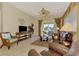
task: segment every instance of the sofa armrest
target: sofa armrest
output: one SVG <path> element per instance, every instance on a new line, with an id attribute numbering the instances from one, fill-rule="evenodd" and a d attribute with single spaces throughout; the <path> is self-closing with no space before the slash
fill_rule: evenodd
<path id="1" fill-rule="evenodd" d="M 11 35 L 12 38 L 17 38 L 17 36 L 15 36 Z"/>
<path id="2" fill-rule="evenodd" d="M 10 40 L 8 39 L 3 39 L 4 42 L 10 42 Z"/>
<path id="3" fill-rule="evenodd" d="M 32 49 L 28 52 L 28 56 L 40 56 L 40 54 L 34 49 Z"/>

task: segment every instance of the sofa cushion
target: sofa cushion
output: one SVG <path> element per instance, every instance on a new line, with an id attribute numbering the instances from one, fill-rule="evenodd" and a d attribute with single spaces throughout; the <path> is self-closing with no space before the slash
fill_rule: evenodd
<path id="1" fill-rule="evenodd" d="M 14 38 L 10 39 L 11 44 L 13 42 L 15 42 L 19 39 L 16 38 L 12 39 Z"/>
<path id="2" fill-rule="evenodd" d="M 3 39 L 11 39 L 11 37 L 10 33 L 6 33 L 6 34 L 3 33 L 2 35 Z"/>
<path id="3" fill-rule="evenodd" d="M 44 50 L 41 52 L 40 53 L 41 55 L 46 56 L 51 56 L 53 55 L 49 52 Z"/>
<path id="4" fill-rule="evenodd" d="M 46 56 L 61 56 L 59 53 L 53 50 L 47 50 L 49 51 L 46 50 L 42 50 L 44 51 L 40 52 L 41 55 Z"/>

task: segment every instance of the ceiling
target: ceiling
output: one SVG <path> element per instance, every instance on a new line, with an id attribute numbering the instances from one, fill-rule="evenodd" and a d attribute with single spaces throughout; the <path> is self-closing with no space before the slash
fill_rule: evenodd
<path id="1" fill-rule="evenodd" d="M 63 15 L 70 3 L 68 2 L 8 2 L 13 5 L 17 8 L 25 12 L 26 13 L 27 13 L 33 16 L 34 17 L 38 17 L 38 15 L 41 9 L 44 8 L 45 8 L 49 11 L 53 18 L 61 17 Z"/>

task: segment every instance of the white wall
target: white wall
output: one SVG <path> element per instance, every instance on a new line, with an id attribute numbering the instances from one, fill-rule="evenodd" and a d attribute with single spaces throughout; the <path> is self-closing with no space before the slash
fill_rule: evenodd
<path id="1" fill-rule="evenodd" d="M 0 4 L 0 33 L 1 31 L 1 18 L 2 6 L 0 2 Z"/>
<path id="2" fill-rule="evenodd" d="M 26 25 L 26 26 L 31 24 L 33 19 L 32 16 L 29 15 L 23 12 L 11 5 L 7 3 L 3 3 L 3 32 L 9 32 L 13 33 L 18 32 L 18 26 L 21 25 Z"/>
<path id="3" fill-rule="evenodd" d="M 76 4 L 77 8 L 77 38 L 79 41 L 79 3 Z"/>
<path id="4" fill-rule="evenodd" d="M 77 12 L 76 8 L 77 7 L 75 7 L 64 20 L 64 25 L 66 23 L 70 23 L 74 29 L 74 31 L 77 31 L 77 15 L 76 10 Z"/>
<path id="5" fill-rule="evenodd" d="M 34 36 L 38 36 L 38 20 L 36 18 L 34 21 L 33 19 L 34 29 Z"/>
<path id="6" fill-rule="evenodd" d="M 1 8 L 0 10 L 0 33 L 1 31 Z"/>

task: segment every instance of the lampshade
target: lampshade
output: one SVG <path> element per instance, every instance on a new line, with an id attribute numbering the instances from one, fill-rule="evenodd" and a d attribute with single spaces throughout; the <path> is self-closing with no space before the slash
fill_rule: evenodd
<path id="1" fill-rule="evenodd" d="M 56 29 L 59 30 L 58 26 Z"/>
<path id="2" fill-rule="evenodd" d="M 61 29 L 59 30 L 62 31 L 73 32 L 74 32 L 74 29 L 70 23 L 65 23 Z"/>

